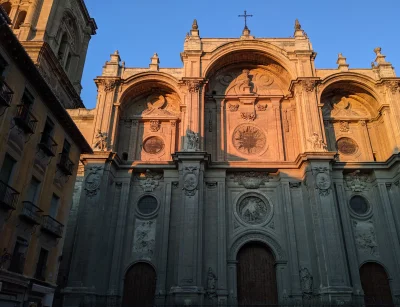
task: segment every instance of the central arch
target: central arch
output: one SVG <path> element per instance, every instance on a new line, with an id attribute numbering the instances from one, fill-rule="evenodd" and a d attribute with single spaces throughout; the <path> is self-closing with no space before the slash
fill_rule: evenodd
<path id="1" fill-rule="evenodd" d="M 237 255 L 237 283 L 238 305 L 278 304 L 278 299 L 277 282 L 275 268 L 275 258 L 270 248 L 262 243 L 256 242 L 251 242 L 244 245 L 239 251 Z"/>

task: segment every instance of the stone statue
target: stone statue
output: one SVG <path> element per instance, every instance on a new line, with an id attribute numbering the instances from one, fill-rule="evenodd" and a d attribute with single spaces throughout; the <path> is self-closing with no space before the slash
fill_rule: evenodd
<path id="1" fill-rule="evenodd" d="M 301 286 L 303 294 L 307 296 L 311 296 L 313 291 L 313 278 L 308 269 L 304 267 L 301 267 L 299 271 Z"/>
<path id="2" fill-rule="evenodd" d="M 295 31 L 301 30 L 301 26 L 298 19 L 296 19 L 295 22 Z"/>
<path id="3" fill-rule="evenodd" d="M 199 148 L 199 138 L 197 135 L 197 134 L 190 130 L 188 130 L 186 134 L 186 142 L 185 151 L 197 151 Z"/>
<path id="4" fill-rule="evenodd" d="M 96 141 L 94 145 L 94 148 L 98 148 L 101 151 L 105 151 L 107 148 L 107 133 L 103 132 L 102 133 L 100 129 L 99 128 L 96 137 Z"/>
<path id="5" fill-rule="evenodd" d="M 208 298 L 212 299 L 217 296 L 216 291 L 216 284 L 217 278 L 215 274 L 213 272 L 210 266 L 209 268 L 207 278 L 207 291 L 206 291 Z"/>
<path id="6" fill-rule="evenodd" d="M 325 151 L 327 150 L 327 146 L 324 142 L 319 136 L 318 133 L 314 132 L 311 137 L 311 138 L 308 139 L 308 142 L 312 144 L 311 145 L 312 150 L 317 151 Z"/>

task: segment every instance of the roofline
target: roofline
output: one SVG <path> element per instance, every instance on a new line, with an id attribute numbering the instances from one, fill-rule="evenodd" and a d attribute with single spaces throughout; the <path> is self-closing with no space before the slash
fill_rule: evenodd
<path id="1" fill-rule="evenodd" d="M 58 120 L 65 131 L 78 146 L 81 150 L 82 153 L 93 153 L 92 149 L 60 101 L 49 86 L 28 54 L 8 25 L 5 18 L 1 18 L 4 12 L 2 9 L 0 12 L 0 31 L 2 34 L 0 37 L 0 43 L 6 50 L 14 61 L 16 65 L 24 74 L 24 75 L 29 82 L 36 85 L 35 89 L 42 98 L 43 102 Z"/>
<path id="2" fill-rule="evenodd" d="M 88 11 L 85 2 L 84 4 L 84 0 L 79 0 L 77 1 L 83 12 L 86 18 L 88 23 L 91 28 L 92 32 L 91 34 L 94 35 L 96 34 L 96 31 L 98 28 L 94 18 L 91 17 Z"/>

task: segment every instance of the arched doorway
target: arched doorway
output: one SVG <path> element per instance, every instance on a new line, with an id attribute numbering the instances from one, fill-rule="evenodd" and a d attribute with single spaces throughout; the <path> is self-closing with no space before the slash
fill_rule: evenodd
<path id="1" fill-rule="evenodd" d="M 267 304 L 278 304 L 278 298 L 274 256 L 269 248 L 262 244 L 253 242 L 245 245 L 239 250 L 237 257 L 237 281 L 238 303 L 240 305 Z"/>
<path id="2" fill-rule="evenodd" d="M 373 262 L 369 262 L 361 266 L 360 271 L 360 276 L 361 282 L 365 297 L 365 305 L 374 305 L 376 304 L 388 306 L 393 306 L 393 302 L 388 277 L 383 267 L 378 264 Z"/>
<path id="3" fill-rule="evenodd" d="M 133 265 L 127 272 L 125 276 L 124 285 L 124 289 L 122 303 L 122 307 L 128 307 L 139 306 L 141 307 L 152 306 L 154 302 L 154 298 L 156 287 L 156 273 L 154 269 L 149 263 L 140 262 Z"/>

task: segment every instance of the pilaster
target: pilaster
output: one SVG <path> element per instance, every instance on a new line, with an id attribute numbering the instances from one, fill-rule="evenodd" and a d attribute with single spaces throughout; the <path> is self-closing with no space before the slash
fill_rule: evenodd
<path id="1" fill-rule="evenodd" d="M 203 225 L 204 169 L 211 157 L 205 152 L 192 151 L 190 152 L 178 152 L 173 155 L 173 159 L 177 164 L 179 169 L 180 185 L 182 188 L 181 220 L 179 232 L 180 234 L 179 245 L 178 262 L 177 266 L 178 274 L 177 287 L 172 287 L 170 291 L 174 298 L 174 302 L 177 304 L 201 305 L 203 303 L 204 291 L 202 283 Z"/>
<path id="2" fill-rule="evenodd" d="M 350 286 L 349 277 L 346 267 L 345 252 L 343 243 L 340 235 L 341 231 L 338 213 L 336 208 L 336 204 L 332 187 L 331 170 L 330 163 L 333 159 L 333 153 L 326 153 L 327 157 L 318 159 L 310 159 L 306 175 L 306 185 L 308 190 L 310 207 L 312 216 L 314 241 L 318 255 L 317 260 L 317 266 L 320 279 L 320 294 L 322 300 L 335 300 L 340 299 L 344 301 L 349 301 L 352 290 Z M 325 159 L 330 155 L 330 159 Z"/>

